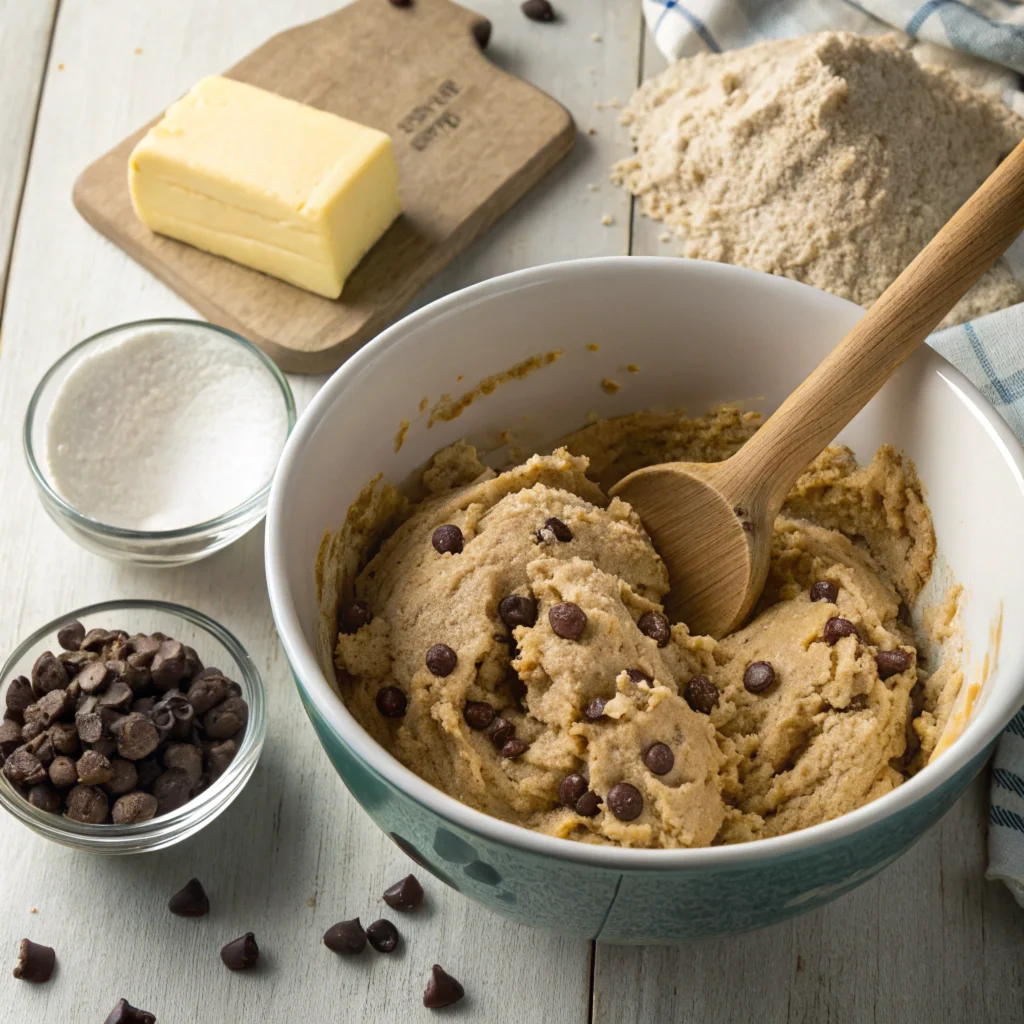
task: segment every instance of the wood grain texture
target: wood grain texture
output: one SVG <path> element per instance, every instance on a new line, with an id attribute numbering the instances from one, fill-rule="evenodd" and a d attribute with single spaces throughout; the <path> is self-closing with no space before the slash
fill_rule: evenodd
<path id="1" fill-rule="evenodd" d="M 404 212 L 348 278 L 340 299 L 330 300 L 149 231 L 136 217 L 128 193 L 126 173 L 129 154 L 146 129 L 138 130 L 81 174 L 74 188 L 75 204 L 87 220 L 173 288 L 208 319 L 248 336 L 287 371 L 317 373 L 331 370 L 390 321 L 438 271 L 500 217 L 570 151 L 575 135 L 572 119 L 561 105 L 524 81 L 501 70 L 482 55 L 471 31 L 481 17 L 447 0 L 421 0 L 405 9 L 375 0 L 358 0 L 338 11 L 275 36 L 227 71 L 228 76 L 388 132 L 393 139 Z"/>
<path id="2" fill-rule="evenodd" d="M 24 198 L 0 354 L 0 564 L 4 566 L 0 650 L 8 650 L 29 631 L 61 611 L 105 598 L 151 595 L 203 609 L 233 630 L 249 648 L 267 683 L 270 725 L 264 757 L 247 791 L 208 831 L 162 854 L 113 862 L 74 854 L 37 839 L 7 816 L 0 817 L 0 1023 L 42 1020 L 102 1021 L 120 995 L 157 1013 L 159 1020 L 272 1024 L 291 1019 L 390 1021 L 429 1015 L 419 1001 L 431 963 L 438 961 L 465 984 L 468 996 L 455 1018 L 512 1024 L 537 1017 L 580 1024 L 588 1019 L 589 946 L 510 925 L 421 875 L 432 909 L 421 918 L 391 914 L 407 944 L 392 960 L 369 953 L 356 965 L 328 954 L 319 944 L 321 933 L 336 920 L 358 914 L 365 924 L 386 912 L 378 897 L 384 886 L 415 868 L 380 834 L 340 783 L 305 719 L 273 628 L 263 579 L 262 528 L 205 563 L 166 572 L 120 567 L 83 553 L 47 519 L 35 495 L 20 452 L 19 430 L 31 389 L 50 363 L 70 345 L 96 330 L 137 317 L 191 314 L 183 300 L 82 221 L 68 200 L 79 170 L 203 76 L 228 66 L 276 32 L 332 11 L 336 0 L 62 0 Z M 628 150 L 612 110 L 595 110 L 594 102 L 628 95 L 638 74 L 640 11 L 617 0 L 561 0 L 562 21 L 552 26 L 527 21 L 509 0 L 472 0 L 493 25 L 490 58 L 560 98 L 584 130 L 579 146 L 528 197 L 447 268 L 415 303 L 507 270 L 583 255 L 622 254 L 628 247 L 629 199 L 605 184 L 609 164 Z M 17 941 L 25 935 L 56 946 L 59 969 L 51 985 L 36 988 L 9 978 Z M 206 921 L 181 921 L 162 910 L 167 897 L 194 873 L 208 886 L 214 911 Z M 232 976 L 217 958 L 222 943 L 251 928 L 259 938 L 265 966 L 255 975 Z M 300 407 L 313 395 L 320 380 L 292 378 Z"/>

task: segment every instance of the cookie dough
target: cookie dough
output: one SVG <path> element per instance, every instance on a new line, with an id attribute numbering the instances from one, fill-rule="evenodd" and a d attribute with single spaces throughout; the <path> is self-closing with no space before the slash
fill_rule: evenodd
<path id="1" fill-rule="evenodd" d="M 959 684 L 957 672 L 925 673 L 907 613 L 931 572 L 935 544 L 931 520 L 912 466 L 886 446 L 863 468 L 845 448 L 828 448 L 802 476 L 775 526 L 768 583 L 750 624 L 717 642 L 661 615 L 667 572 L 632 508 L 603 490 L 635 467 L 673 459 L 720 460 L 739 448 L 757 427 L 757 416 L 726 408 L 706 417 L 638 415 L 595 424 L 569 437 L 559 449 L 496 475 L 462 442 L 438 453 L 422 475 L 420 500 L 408 502 L 382 490 L 388 533 L 345 591 L 335 657 L 341 696 L 361 724 L 399 759 L 429 782 L 475 808 L 526 827 L 579 841 L 671 849 L 744 841 L 791 832 L 841 815 L 892 789 L 927 760 Z M 364 497 L 358 512 L 364 522 L 373 503 Z"/>

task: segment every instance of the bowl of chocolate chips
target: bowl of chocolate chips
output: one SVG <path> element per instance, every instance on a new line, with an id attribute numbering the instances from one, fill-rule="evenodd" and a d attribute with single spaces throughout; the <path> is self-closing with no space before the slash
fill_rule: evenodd
<path id="1" fill-rule="evenodd" d="M 229 631 L 199 611 L 158 601 L 122 600 L 93 605 L 61 616 L 33 633 L 9 656 L 0 674 L 0 805 L 37 833 L 69 847 L 104 854 L 127 854 L 161 849 L 187 838 L 219 815 L 241 791 L 256 766 L 265 737 L 265 700 L 262 679 L 244 648 Z"/>

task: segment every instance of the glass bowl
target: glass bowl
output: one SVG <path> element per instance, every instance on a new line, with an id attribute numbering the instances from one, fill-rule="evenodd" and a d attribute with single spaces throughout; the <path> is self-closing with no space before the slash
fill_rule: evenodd
<path id="1" fill-rule="evenodd" d="M 102 522 L 77 508 L 60 491 L 47 458 L 47 425 L 63 385 L 85 360 L 134 338 L 145 338 L 145 332 L 181 332 L 193 344 L 197 343 L 215 359 L 228 359 L 259 375 L 266 375 L 280 396 L 280 444 L 273 456 L 278 456 L 296 421 L 295 403 L 289 384 L 274 363 L 246 339 L 226 329 L 200 321 L 174 318 L 160 318 L 126 323 L 95 334 L 70 349 L 44 375 L 31 397 L 24 422 L 23 441 L 26 458 L 46 512 L 69 536 L 85 549 L 112 559 L 154 566 L 177 565 L 199 560 L 235 541 L 258 523 L 265 514 L 273 473 L 251 494 L 231 508 L 205 521 L 169 529 L 139 529 Z M 246 401 L 246 393 L 238 396 L 240 402 Z"/>
<path id="2" fill-rule="evenodd" d="M 232 803 L 251 777 L 260 756 L 266 733 L 266 703 L 262 678 L 245 649 L 228 630 L 204 614 L 176 604 L 143 600 L 116 600 L 88 606 L 55 619 L 33 633 L 9 657 L 0 671 L 0 702 L 12 679 L 20 675 L 30 676 L 33 663 L 44 650 L 59 651 L 56 634 L 60 627 L 76 619 L 89 628 L 124 629 L 130 633 L 162 632 L 194 648 L 205 665 L 219 666 L 225 674 L 239 684 L 249 708 L 249 718 L 238 751 L 226 770 L 212 785 L 182 807 L 149 821 L 125 825 L 79 823 L 64 816 L 40 810 L 28 802 L 0 772 L 0 806 L 39 835 L 66 846 L 87 852 L 116 855 L 154 851 L 179 843 L 212 821 Z"/>

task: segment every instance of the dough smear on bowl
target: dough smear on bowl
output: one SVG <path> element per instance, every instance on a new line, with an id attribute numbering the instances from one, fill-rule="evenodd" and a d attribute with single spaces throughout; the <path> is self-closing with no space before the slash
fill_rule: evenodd
<path id="1" fill-rule="evenodd" d="M 676 459 L 707 461 L 728 457 L 756 430 L 756 415 L 725 407 L 705 417 L 640 414 L 597 423 L 568 437 L 560 448 L 498 474 L 481 463 L 474 448 L 461 442 L 437 453 L 422 474 L 420 500 L 406 501 L 389 488 L 379 490 L 383 536 L 345 585 L 335 657 L 340 696 L 371 735 L 425 780 L 477 809 L 532 829 L 580 841 L 652 848 L 696 847 L 775 836 L 835 818 L 893 789 L 928 760 L 961 681 L 955 629 L 940 615 L 948 655 L 937 671 L 927 672 L 907 613 L 931 574 L 936 539 L 914 467 L 888 446 L 861 468 L 847 449 L 831 446 L 803 473 L 775 526 L 769 583 L 749 624 L 718 642 L 661 616 L 668 573 L 633 510 L 604 489 L 638 466 Z M 361 524 L 373 516 L 365 495 L 358 506 Z"/>

